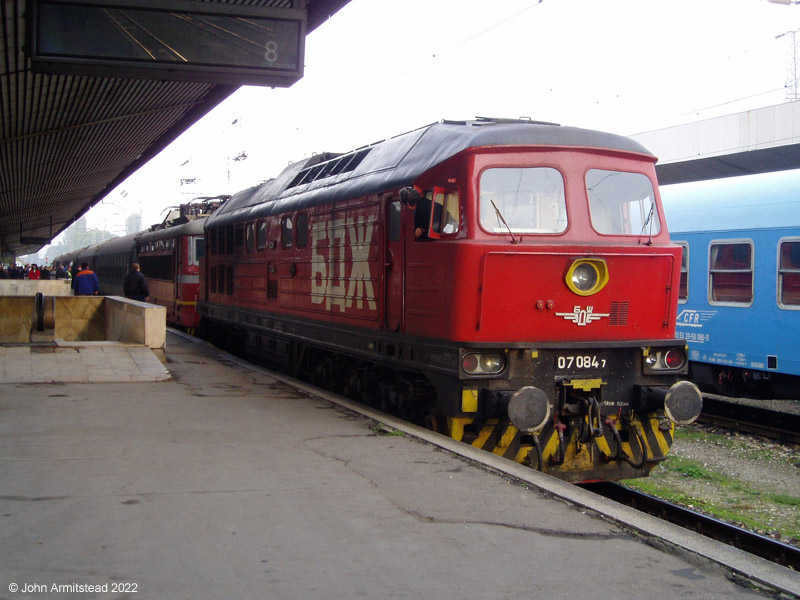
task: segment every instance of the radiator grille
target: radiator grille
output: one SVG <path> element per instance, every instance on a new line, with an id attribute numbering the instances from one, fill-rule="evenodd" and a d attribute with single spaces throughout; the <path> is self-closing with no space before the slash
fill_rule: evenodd
<path id="1" fill-rule="evenodd" d="M 628 322 L 628 318 L 629 302 L 612 302 L 611 307 L 609 320 L 610 326 L 626 326 Z"/>

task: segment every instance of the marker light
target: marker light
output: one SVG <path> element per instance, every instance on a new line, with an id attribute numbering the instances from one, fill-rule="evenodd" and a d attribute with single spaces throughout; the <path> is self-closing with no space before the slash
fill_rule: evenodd
<path id="1" fill-rule="evenodd" d="M 658 350 L 650 348 L 647 353 L 644 360 L 645 365 L 649 370 L 656 371 L 678 371 L 684 368 L 686 364 L 686 355 L 683 350 L 674 348 L 665 350 Z"/>
<path id="2" fill-rule="evenodd" d="M 503 355 L 499 353 L 489 352 L 487 353 L 469 353 L 464 355 L 462 359 L 462 368 L 465 373 L 469 375 L 492 375 L 500 373 L 505 367 L 505 360 Z"/>

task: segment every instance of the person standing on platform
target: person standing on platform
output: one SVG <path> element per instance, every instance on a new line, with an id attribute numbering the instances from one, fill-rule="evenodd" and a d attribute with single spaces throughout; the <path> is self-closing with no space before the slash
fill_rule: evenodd
<path id="1" fill-rule="evenodd" d="M 56 262 L 55 277 L 57 279 L 70 279 L 68 272 L 60 262 Z"/>
<path id="2" fill-rule="evenodd" d="M 85 262 L 81 264 L 81 269 L 74 278 L 74 287 L 75 295 L 98 295 L 99 291 L 99 281 L 96 274 L 88 268 L 88 263 Z"/>
<path id="3" fill-rule="evenodd" d="M 124 293 L 127 298 L 134 300 L 145 302 L 149 297 L 149 288 L 145 277 L 141 272 L 139 263 L 133 263 L 131 272 L 126 278 L 124 284 Z"/>

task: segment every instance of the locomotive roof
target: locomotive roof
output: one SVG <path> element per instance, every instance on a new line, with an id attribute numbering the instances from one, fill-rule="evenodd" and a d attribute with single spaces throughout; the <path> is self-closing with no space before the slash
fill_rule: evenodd
<path id="1" fill-rule="evenodd" d="M 659 188 L 667 219 L 668 228 L 671 233 L 728 231 L 795 227 L 800 226 L 800 169 L 665 186 Z"/>
<path id="2" fill-rule="evenodd" d="M 207 220 L 208 227 L 234 222 L 398 188 L 413 184 L 415 179 L 433 167 L 471 147 L 507 147 L 526 146 L 606 149 L 647 156 L 655 163 L 655 157 L 637 142 L 625 137 L 612 134 L 539 122 L 480 119 L 475 121 L 443 121 L 343 154 L 324 154 L 290 165 L 276 178 L 236 194 Z"/>
<path id="3" fill-rule="evenodd" d="M 179 224 L 161 228 L 143 231 L 136 234 L 138 241 L 146 241 L 167 238 L 171 238 L 183 235 L 198 235 L 203 233 L 204 223 L 207 217 L 202 217 Z"/>

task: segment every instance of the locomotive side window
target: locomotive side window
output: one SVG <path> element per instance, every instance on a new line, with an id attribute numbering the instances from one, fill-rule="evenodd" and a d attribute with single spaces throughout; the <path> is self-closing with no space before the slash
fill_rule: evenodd
<path id="1" fill-rule="evenodd" d="M 309 236 L 308 225 L 308 217 L 307 213 L 303 212 L 297 215 L 296 220 L 296 232 L 297 248 L 306 248 L 308 245 Z"/>
<path id="2" fill-rule="evenodd" d="M 682 248 L 681 268 L 679 288 L 679 303 L 685 303 L 688 299 L 688 276 L 689 254 L 689 245 L 685 242 L 677 242 Z"/>
<path id="3" fill-rule="evenodd" d="M 637 236 L 658 234 L 661 228 L 656 206 L 654 189 L 651 180 L 644 174 L 638 173 L 591 169 L 587 172 L 586 179 L 592 225 L 598 233 L 612 235 L 632 235 Z"/>
<path id="4" fill-rule="evenodd" d="M 388 225 L 389 235 L 389 241 L 399 241 L 401 238 L 402 210 L 400 201 L 395 200 L 389 203 Z"/>
<path id="5" fill-rule="evenodd" d="M 428 230 L 435 233 L 432 237 L 439 237 L 442 235 L 451 235 L 457 232 L 459 221 L 459 198 L 458 191 L 448 190 L 435 186 L 432 195 L 434 208 L 431 218 L 430 229 Z"/>
<path id="6" fill-rule="evenodd" d="M 794 240 L 792 241 L 781 241 L 779 247 L 779 259 L 778 296 L 780 306 L 785 308 L 790 307 L 795 309 L 800 308 L 800 240 Z"/>
<path id="7" fill-rule="evenodd" d="M 233 295 L 234 291 L 234 270 L 233 266 L 226 266 L 226 286 L 225 293 L 228 295 Z"/>
<path id="8" fill-rule="evenodd" d="M 709 302 L 714 303 L 728 303 L 749 306 L 753 300 L 753 261 L 752 242 L 745 241 L 721 242 L 712 243 L 710 247 L 709 268 Z"/>
<path id="9" fill-rule="evenodd" d="M 281 225 L 281 244 L 283 248 L 291 248 L 293 241 L 293 225 L 292 220 L 290 216 L 286 216 L 282 218 Z"/>
<path id="10" fill-rule="evenodd" d="M 235 240 L 236 252 L 242 252 L 244 245 L 244 240 L 245 234 L 244 229 L 244 225 L 240 223 L 235 226 Z"/>
<path id="11" fill-rule="evenodd" d="M 479 185 L 480 226 L 486 231 L 497 234 L 507 234 L 510 230 L 515 233 L 534 233 L 551 234 L 565 232 L 567 225 L 567 216 L 563 177 L 557 169 L 546 167 L 533 168 L 489 168 L 481 174 Z M 457 208 L 454 215 L 456 225 L 458 222 Z"/>
<path id="12" fill-rule="evenodd" d="M 201 265 L 200 264 L 201 257 L 203 257 L 205 250 L 205 238 L 202 236 L 194 236 L 190 239 L 192 239 L 194 246 L 194 252 L 189 251 L 192 258 L 190 264 L 197 266 Z"/>
<path id="13" fill-rule="evenodd" d="M 263 220 L 259 220 L 257 228 L 257 249 L 262 250 L 266 247 L 267 233 L 266 222 Z"/>
<path id="14" fill-rule="evenodd" d="M 248 253 L 253 252 L 255 248 L 255 222 L 251 222 L 247 224 L 246 233 L 246 249 Z"/>
<path id="15" fill-rule="evenodd" d="M 233 225 L 228 225 L 226 228 L 226 254 L 234 254 L 235 251 L 234 246 L 234 229 Z"/>

